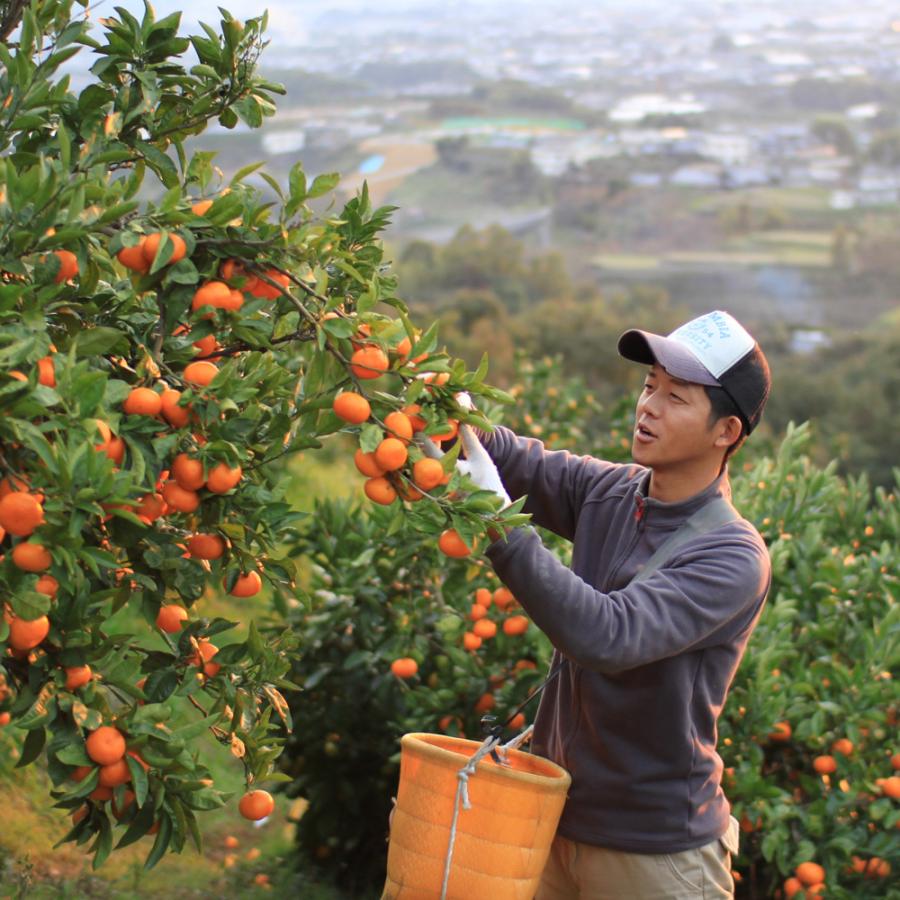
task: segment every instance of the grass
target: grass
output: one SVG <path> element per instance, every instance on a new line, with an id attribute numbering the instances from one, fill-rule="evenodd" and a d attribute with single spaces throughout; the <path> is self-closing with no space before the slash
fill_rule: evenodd
<path id="1" fill-rule="evenodd" d="M 717 212 L 724 208 L 733 207 L 744 203 L 756 208 L 765 208 L 780 207 L 789 212 L 830 212 L 830 190 L 823 188 L 784 188 L 758 187 L 726 192 L 705 193 L 692 201 L 688 207 L 695 212 Z"/>

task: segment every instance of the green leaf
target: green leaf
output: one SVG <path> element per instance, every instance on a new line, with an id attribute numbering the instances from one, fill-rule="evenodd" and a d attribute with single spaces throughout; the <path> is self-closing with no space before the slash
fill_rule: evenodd
<path id="1" fill-rule="evenodd" d="M 44 747 L 46 742 L 46 731 L 42 726 L 29 731 L 23 745 L 20 758 L 16 764 L 16 768 L 21 768 L 28 765 L 37 759 Z"/>
<path id="2" fill-rule="evenodd" d="M 100 868 L 109 855 L 112 849 L 112 827 L 109 819 L 105 816 L 99 817 L 100 827 L 100 832 L 94 846 L 94 858 L 92 867 L 95 871 Z"/>
<path id="3" fill-rule="evenodd" d="M 308 198 L 315 198 L 330 192 L 336 188 L 340 181 L 340 173 L 325 173 L 316 177 L 309 189 L 308 194 Z"/>
<path id="4" fill-rule="evenodd" d="M 144 868 L 147 870 L 151 869 L 163 856 L 168 848 L 172 835 L 172 821 L 170 815 L 162 813 L 159 820 L 160 827 L 153 846 L 145 862 Z"/>
<path id="5" fill-rule="evenodd" d="M 77 333 L 75 344 L 75 352 L 78 357 L 92 357 L 127 352 L 129 347 L 128 337 L 120 330 L 107 326 L 96 326 L 82 330 Z"/>
<path id="6" fill-rule="evenodd" d="M 132 788 L 135 794 L 136 802 L 139 807 L 143 806 L 147 797 L 149 786 L 149 781 L 147 773 L 139 761 L 128 754 L 125 759 L 132 777 Z"/>

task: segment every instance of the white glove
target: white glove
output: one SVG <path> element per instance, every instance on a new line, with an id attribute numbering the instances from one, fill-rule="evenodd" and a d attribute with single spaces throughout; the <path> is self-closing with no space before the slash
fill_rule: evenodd
<path id="1" fill-rule="evenodd" d="M 494 492 L 503 502 L 504 507 L 510 505 L 511 500 L 503 484 L 495 465 L 470 425 L 462 424 L 458 430 L 466 455 L 466 459 L 457 459 L 455 466 L 457 471 L 470 477 L 479 488 Z M 430 438 L 423 436 L 419 442 L 424 453 L 431 458 L 440 459 L 444 454 Z"/>

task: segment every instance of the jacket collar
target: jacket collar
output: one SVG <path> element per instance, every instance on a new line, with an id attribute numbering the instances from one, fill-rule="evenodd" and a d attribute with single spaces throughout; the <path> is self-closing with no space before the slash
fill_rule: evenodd
<path id="1" fill-rule="evenodd" d="M 640 478 L 635 494 L 635 503 L 640 512 L 640 518 L 651 521 L 655 525 L 678 525 L 715 497 L 722 497 L 730 502 L 732 496 L 727 465 L 717 478 L 701 491 L 683 500 L 672 502 L 664 502 L 646 495 L 649 488 L 651 473 L 649 469 Z"/>

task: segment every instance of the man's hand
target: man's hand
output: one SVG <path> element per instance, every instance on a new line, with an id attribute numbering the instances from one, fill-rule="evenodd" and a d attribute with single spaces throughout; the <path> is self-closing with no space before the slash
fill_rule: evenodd
<path id="1" fill-rule="evenodd" d="M 496 467 L 471 426 L 463 424 L 459 429 L 459 434 L 467 459 L 458 459 L 455 464 L 458 471 L 469 476 L 478 487 L 494 492 L 502 501 L 504 507 L 510 504 L 511 500 L 503 484 Z M 444 454 L 429 437 L 419 438 L 419 444 L 426 455 L 439 460 Z"/>

